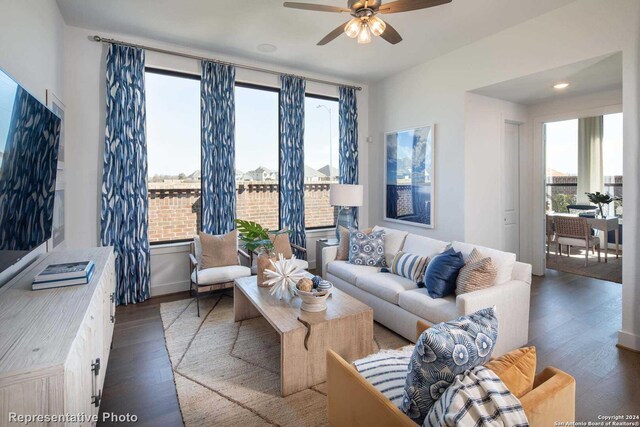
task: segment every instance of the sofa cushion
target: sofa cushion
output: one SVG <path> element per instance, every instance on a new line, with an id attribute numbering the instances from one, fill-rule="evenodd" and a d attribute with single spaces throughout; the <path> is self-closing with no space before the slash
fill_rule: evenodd
<path id="1" fill-rule="evenodd" d="M 488 288 L 494 285 L 497 274 L 497 270 L 494 265 L 490 257 L 484 257 L 475 247 L 467 260 L 464 267 L 460 271 L 458 277 L 455 291 L 457 296 L 466 293 Z"/>
<path id="2" fill-rule="evenodd" d="M 204 285 L 217 284 L 231 282 L 238 278 L 247 277 L 251 276 L 251 268 L 239 265 L 232 266 L 216 267 L 214 268 L 202 269 L 197 272 L 198 285 Z M 196 280 L 196 272 L 194 271 L 191 276 L 191 279 L 195 284 Z"/>
<path id="3" fill-rule="evenodd" d="M 379 391 L 396 406 L 399 407 L 402 402 L 403 395 L 409 361 L 413 351 L 413 346 L 409 345 L 397 350 L 383 350 L 353 362 L 356 369 L 371 385 Z"/>
<path id="4" fill-rule="evenodd" d="M 512 279 L 513 270 L 516 260 L 516 254 L 505 252 L 494 249 L 461 242 L 453 242 L 452 247 L 457 251 L 461 251 L 465 260 L 469 257 L 474 248 L 476 248 L 486 257 L 490 257 L 494 265 L 497 270 L 497 274 L 495 284 L 501 284 Z"/>
<path id="5" fill-rule="evenodd" d="M 444 251 L 449 243 L 442 241 L 426 237 L 413 234 L 407 234 L 405 241 L 401 251 L 431 257 Z"/>
<path id="6" fill-rule="evenodd" d="M 423 281 L 424 272 L 429 261 L 429 257 L 408 253 L 400 250 L 396 255 L 391 265 L 390 270 L 392 274 L 398 275 L 407 278 L 416 282 Z"/>
<path id="7" fill-rule="evenodd" d="M 340 260 L 346 261 L 349 259 L 350 243 L 350 229 L 342 226 L 338 225 L 339 234 L 340 238 L 335 259 Z M 359 230 L 366 234 L 370 234 L 373 228 L 369 228 L 364 230 Z"/>
<path id="8" fill-rule="evenodd" d="M 514 396 L 520 398 L 532 390 L 534 385 L 536 369 L 536 348 L 532 346 L 516 349 L 488 362 L 485 367 L 492 370 L 504 383 Z"/>
<path id="9" fill-rule="evenodd" d="M 498 335 L 498 320 L 495 315 L 494 308 L 486 308 L 448 322 L 435 325 L 423 332 L 417 342 L 409 366 L 401 410 L 415 422 L 421 425 L 430 409 L 439 398 L 444 390 L 455 380 L 456 376 L 470 369 L 484 364 L 489 361 Z"/>
<path id="10" fill-rule="evenodd" d="M 402 308 L 411 313 L 434 324 L 448 321 L 454 319 L 459 316 L 456 304 L 455 296 L 451 295 L 443 298 L 431 298 L 426 289 L 420 288 L 401 293 L 399 296 L 398 305 Z"/>
<path id="11" fill-rule="evenodd" d="M 372 232 L 369 234 L 353 229 L 350 233 L 350 238 L 349 263 L 359 265 L 364 265 L 376 267 L 386 267 L 387 265 L 385 258 L 385 231 L 380 231 Z"/>
<path id="12" fill-rule="evenodd" d="M 379 226 L 375 226 L 373 229 L 373 232 L 384 230 L 385 232 L 385 256 L 387 265 L 391 265 L 392 261 L 396 254 L 398 252 L 402 249 L 405 239 L 409 233 L 407 232 Z"/>
<path id="13" fill-rule="evenodd" d="M 389 273 L 378 273 L 376 274 L 363 276 L 357 278 L 356 285 L 359 288 L 371 294 L 394 304 L 398 304 L 399 295 L 408 290 L 417 289 L 417 285 L 413 280 Z"/>
<path id="14" fill-rule="evenodd" d="M 431 259 L 425 271 L 424 282 L 431 298 L 441 298 L 453 294 L 455 291 L 457 278 L 460 270 L 464 265 L 463 257 L 461 253 L 457 252 L 453 249 L 449 249 Z"/>
<path id="15" fill-rule="evenodd" d="M 333 261 L 327 264 L 327 272 L 355 286 L 358 277 L 379 273 L 380 268 L 367 266 L 350 264 L 348 261 Z"/>

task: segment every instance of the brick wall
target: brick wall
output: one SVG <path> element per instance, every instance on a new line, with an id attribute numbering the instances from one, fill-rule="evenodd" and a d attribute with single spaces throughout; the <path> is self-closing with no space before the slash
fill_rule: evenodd
<path id="1" fill-rule="evenodd" d="M 151 242 L 157 242 L 192 238 L 200 228 L 201 218 L 200 182 L 149 182 L 149 237 Z M 278 229 L 279 213 L 278 184 L 245 184 L 237 184 L 236 212 L 238 218 L 255 221 L 270 229 Z M 337 208 L 329 206 L 329 184 L 305 184 L 305 215 L 307 228 L 322 226 L 329 226 L 335 223 Z"/>

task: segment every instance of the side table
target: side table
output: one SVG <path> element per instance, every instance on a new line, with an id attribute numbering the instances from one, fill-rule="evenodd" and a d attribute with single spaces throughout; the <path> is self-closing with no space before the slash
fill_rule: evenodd
<path id="1" fill-rule="evenodd" d="M 316 242 L 316 264 L 315 269 L 318 274 L 316 275 L 322 276 L 322 248 L 330 246 L 337 246 L 339 243 L 337 239 L 333 238 L 334 239 L 318 239 Z"/>

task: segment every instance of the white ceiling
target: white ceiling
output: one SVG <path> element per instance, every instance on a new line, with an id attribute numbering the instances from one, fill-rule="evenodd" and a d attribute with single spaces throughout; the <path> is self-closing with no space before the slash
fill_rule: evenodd
<path id="1" fill-rule="evenodd" d="M 394 47 L 378 37 L 369 45 L 359 45 L 344 35 L 325 46 L 316 46 L 317 42 L 329 32 L 349 19 L 347 14 L 314 12 L 284 8 L 280 0 L 56 0 L 67 25 L 96 30 L 107 36 L 111 33 L 121 33 L 220 53 L 339 77 L 360 82 L 371 82 L 418 64 L 570 3 L 575 0 L 455 0 L 451 3 L 434 8 L 384 16 L 400 33 L 405 40 Z M 348 0 L 300 0 L 345 7 Z M 273 53 L 258 52 L 257 46 L 263 43 L 273 44 L 279 49 Z"/>
<path id="2" fill-rule="evenodd" d="M 622 71 L 622 53 L 618 53 L 610 55 L 591 59 L 507 81 L 471 91 L 483 95 L 525 105 L 531 105 L 558 98 L 582 95 L 608 90 L 621 89 L 623 80 Z M 554 89 L 553 85 L 560 82 L 565 82 L 571 85 L 562 91 Z"/>

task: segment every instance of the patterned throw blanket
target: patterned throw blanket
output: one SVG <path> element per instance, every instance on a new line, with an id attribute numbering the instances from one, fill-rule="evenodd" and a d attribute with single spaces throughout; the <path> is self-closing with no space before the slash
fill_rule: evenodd
<path id="1" fill-rule="evenodd" d="M 489 369 L 479 366 L 457 376 L 453 383 L 446 389 L 431 409 L 424 421 L 423 427 L 458 426 L 483 426 L 528 427 L 529 425 L 526 415 L 518 399 L 512 395 L 498 376 Z"/>

